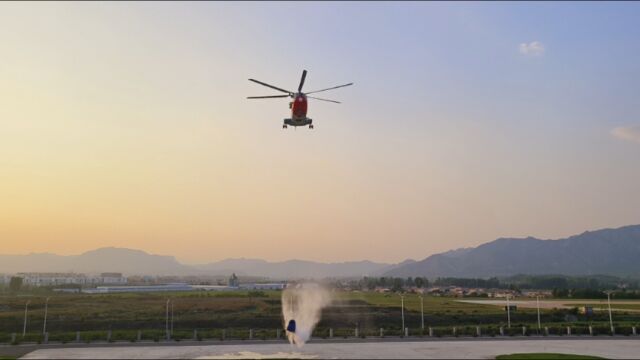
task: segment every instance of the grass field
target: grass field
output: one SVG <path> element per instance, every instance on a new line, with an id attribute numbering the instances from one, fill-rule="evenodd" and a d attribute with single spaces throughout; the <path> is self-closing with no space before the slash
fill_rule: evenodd
<path id="1" fill-rule="evenodd" d="M 254 329 L 254 339 L 275 337 L 275 330 L 282 327 L 280 291 L 266 291 L 258 294 L 246 291 L 224 292 L 132 293 L 120 294 L 56 294 L 50 298 L 47 325 L 51 341 L 75 341 L 75 331 L 82 331 L 82 341 L 106 339 L 108 330 L 112 331 L 112 340 L 136 341 L 140 329 L 142 339 L 157 340 L 163 338 L 166 321 L 166 299 L 172 299 L 174 315 L 174 338 L 194 338 L 194 329 L 198 329 L 198 337 L 211 338 L 248 338 L 248 329 Z M 386 335 L 401 335 L 400 295 L 385 293 L 333 291 L 333 304 L 323 311 L 315 336 L 328 336 L 328 328 L 333 328 L 335 336 L 353 336 L 355 327 L 360 329 L 359 335 L 378 336 L 380 328 L 384 328 Z M 424 324 L 433 328 L 436 335 L 451 335 L 453 326 L 457 327 L 457 334 L 474 336 L 476 326 L 484 326 L 483 334 L 497 334 L 499 326 L 506 326 L 506 314 L 501 306 L 459 302 L 449 297 L 424 297 Z M 25 302 L 30 300 L 25 341 L 42 341 L 45 296 L 24 294 L 0 296 L 0 342 L 10 342 L 10 333 L 22 334 Z M 600 325 L 599 333 L 604 333 L 608 327 L 608 317 L 604 312 L 589 318 L 579 315 L 568 324 L 567 319 L 571 309 L 542 309 L 543 326 L 556 326 L 559 334 L 567 325 L 578 326 L 574 331 L 584 333 L 589 324 Z M 415 334 L 421 331 L 420 298 L 413 293 L 404 297 L 405 311 L 405 325 Z M 533 330 L 537 320 L 536 310 L 520 308 L 511 315 L 512 328 L 506 331 L 516 336 L 524 325 Z M 624 328 L 640 324 L 640 314 L 615 314 L 616 327 Z"/>
<path id="2" fill-rule="evenodd" d="M 454 298 L 444 297 L 430 297 L 424 297 L 424 314 L 443 313 L 475 314 L 480 313 L 491 314 L 502 313 L 502 311 L 494 306 L 489 305 L 473 304 L 457 302 Z M 337 294 L 336 298 L 340 300 L 359 300 L 378 307 L 386 307 L 399 308 L 401 304 L 400 296 L 396 294 L 386 293 L 362 292 L 342 292 Z M 404 305 L 406 310 L 420 312 L 421 310 L 421 301 L 418 295 L 412 294 L 404 295 Z"/>

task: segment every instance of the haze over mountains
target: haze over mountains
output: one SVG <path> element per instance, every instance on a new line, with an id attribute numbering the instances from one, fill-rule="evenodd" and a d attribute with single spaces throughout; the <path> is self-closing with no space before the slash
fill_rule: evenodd
<path id="1" fill-rule="evenodd" d="M 534 238 L 501 238 L 474 248 L 460 249 L 430 256 L 420 261 L 407 260 L 399 264 L 389 264 L 364 261 L 329 263 L 295 260 L 276 262 L 254 259 L 231 259 L 200 265 L 188 265 L 180 263 L 172 256 L 151 255 L 143 251 L 119 248 L 102 248 L 78 255 L 66 256 L 52 254 L 0 255 L 0 273 L 33 272 L 79 272 L 84 273 L 121 272 L 127 275 L 228 275 L 234 272 L 239 275 L 268 277 L 278 279 L 376 276 L 406 277 L 410 276 L 443 277 L 476 277 L 507 276 L 519 274 L 549 274 L 582 275 L 602 274 L 624 276 L 640 276 L 640 224 L 615 229 L 606 229 L 588 232 L 561 240 L 542 240 Z"/>
<path id="2" fill-rule="evenodd" d="M 142 251 L 122 248 L 101 248 L 78 255 L 64 256 L 52 254 L 0 255 L 0 273 L 33 272 L 77 272 L 84 273 L 121 272 L 127 275 L 229 275 L 234 272 L 239 275 L 261 276 L 278 279 L 301 278 L 347 277 L 379 274 L 394 268 L 394 265 L 366 261 L 335 263 L 322 263 L 309 261 L 295 260 L 280 262 L 269 262 L 257 259 L 229 259 L 202 265 L 187 265 L 179 263 L 173 256 L 152 255 Z"/>
<path id="3" fill-rule="evenodd" d="M 444 277 L 475 277 L 506 276 L 520 274 L 546 274 L 585 275 L 602 274 L 624 276 L 640 276 L 640 224 L 613 229 L 604 229 L 596 231 L 589 231 L 565 239 L 555 240 L 542 240 L 531 237 L 523 238 L 501 238 L 474 248 L 461 249 L 433 255 L 423 260 L 394 269 L 385 273 L 386 276 L 406 277 L 411 276 Z"/>
<path id="4" fill-rule="evenodd" d="M 140 250 L 117 248 L 102 248 L 77 255 L 64 256 L 46 253 L 40 254 L 18 255 L 0 255 L 0 272 L 6 273 L 25 272 L 72 272 L 89 273 L 112 272 L 121 272 L 128 275 L 136 274 L 143 275 L 149 274 L 168 275 L 186 275 L 194 272 L 189 266 L 181 264 L 172 256 L 166 256 L 152 255 Z"/>

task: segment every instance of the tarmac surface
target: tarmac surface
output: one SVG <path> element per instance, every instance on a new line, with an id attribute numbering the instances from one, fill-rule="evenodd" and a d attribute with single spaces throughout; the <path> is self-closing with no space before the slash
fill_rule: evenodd
<path id="1" fill-rule="evenodd" d="M 640 339 L 620 338 L 597 339 L 591 338 L 562 339 L 536 338 L 523 339 L 477 339 L 410 341 L 378 341 L 312 342 L 300 348 L 284 343 L 262 343 L 199 345 L 195 343 L 176 345 L 101 346 L 52 348 L 39 349 L 24 355 L 23 359 L 202 359 L 288 358 L 309 359 L 321 358 L 338 359 L 369 358 L 383 359 L 399 358 L 456 359 L 491 359 L 501 354 L 541 352 L 590 355 L 613 359 L 627 359 L 640 357 Z"/>
<path id="2" fill-rule="evenodd" d="M 541 309 L 545 309 L 562 308 L 566 309 L 576 307 L 580 307 L 589 304 L 593 306 L 594 310 L 601 311 L 608 311 L 608 304 L 606 299 L 592 300 L 555 300 L 540 300 L 539 305 Z M 615 305 L 636 305 L 640 306 L 640 301 L 636 300 L 617 300 L 611 302 L 611 310 L 618 312 L 640 312 L 640 309 L 618 307 Z M 490 300 L 484 299 L 476 300 L 456 300 L 457 302 L 466 303 L 486 305 L 502 306 L 506 306 L 506 299 Z M 535 299 L 531 299 L 527 300 L 511 300 L 509 304 L 524 308 L 536 308 L 538 304 Z"/>

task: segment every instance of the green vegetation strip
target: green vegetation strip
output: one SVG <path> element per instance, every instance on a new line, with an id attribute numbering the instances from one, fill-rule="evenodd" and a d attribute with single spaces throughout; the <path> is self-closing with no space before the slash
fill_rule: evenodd
<path id="1" fill-rule="evenodd" d="M 558 359 L 605 359 L 603 358 L 594 356 L 582 355 L 571 354 L 549 353 L 515 353 L 517 354 L 500 355 L 495 358 L 498 360 L 514 360 L 529 359 L 533 360 Z"/>
<path id="2" fill-rule="evenodd" d="M 253 329 L 253 339 L 274 339 L 282 326 L 281 291 L 242 291 L 202 292 L 95 294 L 0 294 L 0 344 L 14 343 L 33 343 L 44 342 L 43 333 L 46 295 L 51 295 L 48 304 L 46 329 L 49 334 L 48 341 L 54 343 L 77 342 L 76 332 L 80 333 L 80 343 L 103 341 L 160 341 L 166 338 L 167 316 L 166 310 L 167 300 L 171 300 L 173 317 L 174 339 L 249 339 L 249 329 Z M 608 313 L 600 311 L 588 315 L 579 313 L 577 306 L 566 309 L 541 309 L 541 330 L 538 330 L 536 309 L 519 308 L 510 313 L 511 329 L 507 323 L 507 314 L 502 306 L 459 302 L 457 298 L 441 296 L 426 296 L 422 298 L 417 294 L 405 294 L 404 298 L 392 293 L 334 290 L 332 294 L 333 303 L 322 311 L 322 318 L 313 336 L 329 338 L 329 329 L 333 329 L 333 337 L 353 337 L 357 327 L 359 336 L 378 337 L 382 327 L 384 336 L 401 336 L 404 332 L 402 328 L 402 316 L 411 336 L 427 336 L 431 327 L 433 336 L 476 336 L 480 326 L 480 336 L 500 336 L 500 326 L 505 336 L 541 335 L 547 327 L 549 335 L 567 336 L 567 327 L 571 326 L 571 335 L 589 335 L 589 325 L 593 335 L 611 335 Z M 616 335 L 633 335 L 632 327 L 640 328 L 640 312 L 615 312 L 613 318 Z M 21 336 L 24 329 L 25 305 L 29 300 L 26 335 Z M 584 300 L 584 304 L 596 304 L 599 300 Z M 424 308 L 424 329 L 422 329 L 422 312 Z"/>

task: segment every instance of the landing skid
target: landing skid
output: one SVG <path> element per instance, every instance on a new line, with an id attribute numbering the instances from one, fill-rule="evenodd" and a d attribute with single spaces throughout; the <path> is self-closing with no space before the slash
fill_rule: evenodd
<path id="1" fill-rule="evenodd" d="M 314 125 L 312 123 L 312 119 L 308 118 L 300 119 L 293 119 L 287 118 L 289 119 L 284 119 L 283 129 L 285 129 L 289 126 L 297 127 L 302 126 L 306 126 L 308 125 L 310 129 L 314 129 Z"/>

